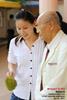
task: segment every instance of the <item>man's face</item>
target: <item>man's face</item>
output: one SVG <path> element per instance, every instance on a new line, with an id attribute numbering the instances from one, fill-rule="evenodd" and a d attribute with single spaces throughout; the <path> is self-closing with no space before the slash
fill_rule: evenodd
<path id="1" fill-rule="evenodd" d="M 49 33 L 51 32 L 50 27 L 50 21 L 48 21 L 42 24 L 39 24 L 38 22 L 37 28 L 36 26 L 37 32 L 38 32 L 41 39 L 42 40 L 46 41 L 48 44 L 50 37 L 51 34 Z"/>

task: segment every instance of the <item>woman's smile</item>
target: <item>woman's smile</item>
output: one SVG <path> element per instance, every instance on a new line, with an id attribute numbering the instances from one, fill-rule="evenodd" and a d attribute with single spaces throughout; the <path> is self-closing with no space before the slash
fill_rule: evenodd
<path id="1" fill-rule="evenodd" d="M 21 37 L 25 38 L 29 35 L 27 34 L 26 34 Z"/>

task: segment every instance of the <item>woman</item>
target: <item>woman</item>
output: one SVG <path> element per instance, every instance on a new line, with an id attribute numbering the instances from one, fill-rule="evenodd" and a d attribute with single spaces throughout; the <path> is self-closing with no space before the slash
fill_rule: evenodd
<path id="1" fill-rule="evenodd" d="M 37 75 L 38 67 L 41 61 L 44 49 L 45 46 L 44 41 L 40 40 L 40 39 L 37 33 L 36 32 L 35 26 L 36 26 L 35 18 L 30 12 L 23 10 L 19 11 L 16 15 L 16 28 L 17 32 L 19 35 L 19 36 L 12 39 L 10 45 L 8 57 L 8 63 L 9 61 L 8 66 L 9 70 L 8 74 L 7 72 L 8 76 L 15 77 L 15 78 L 17 82 L 17 86 L 13 92 L 10 100 L 32 100 L 34 99 L 34 95 L 35 87 L 36 79 Z"/>

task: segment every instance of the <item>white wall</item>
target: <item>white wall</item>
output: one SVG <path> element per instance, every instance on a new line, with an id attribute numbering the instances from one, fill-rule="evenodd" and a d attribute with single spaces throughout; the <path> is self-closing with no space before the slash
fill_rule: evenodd
<path id="1" fill-rule="evenodd" d="M 64 5 L 62 4 L 60 5 L 58 5 L 58 10 L 62 16 L 64 21 Z"/>

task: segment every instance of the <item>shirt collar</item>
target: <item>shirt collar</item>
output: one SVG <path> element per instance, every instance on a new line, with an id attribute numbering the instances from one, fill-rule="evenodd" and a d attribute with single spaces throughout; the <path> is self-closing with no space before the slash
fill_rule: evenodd
<path id="1" fill-rule="evenodd" d="M 64 34 L 62 30 L 60 30 L 54 38 L 48 45 L 47 43 L 47 48 L 48 48 L 50 49 L 48 50 L 53 49 L 57 46 L 60 41 L 61 37 L 62 39 L 63 34 Z"/>

